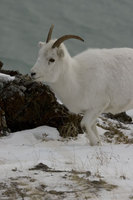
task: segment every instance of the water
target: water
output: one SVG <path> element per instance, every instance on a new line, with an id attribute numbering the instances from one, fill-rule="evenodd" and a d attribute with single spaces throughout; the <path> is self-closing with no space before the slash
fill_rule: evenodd
<path id="1" fill-rule="evenodd" d="M 28 73 L 36 60 L 38 49 L 37 44 L 40 40 L 44 41 L 46 39 L 47 33 L 51 24 L 55 24 L 53 35 L 54 38 L 58 38 L 64 34 L 77 34 L 85 39 L 85 43 L 75 40 L 70 40 L 65 42 L 72 56 L 88 48 L 101 48 L 124 47 L 133 47 L 133 0 L 22 0 L 0 0 L 0 60 L 4 62 L 4 67 L 7 69 L 16 69 L 23 73 Z"/>

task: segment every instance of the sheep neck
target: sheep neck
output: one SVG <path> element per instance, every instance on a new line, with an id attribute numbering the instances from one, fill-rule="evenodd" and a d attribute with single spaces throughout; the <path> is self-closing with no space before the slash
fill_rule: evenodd
<path id="1" fill-rule="evenodd" d="M 70 105 L 72 105 L 72 102 L 76 101 L 77 95 L 79 91 L 77 79 L 76 75 L 76 71 L 78 67 L 77 68 L 78 64 L 75 60 L 70 57 L 68 63 L 68 59 L 63 65 L 63 69 L 58 79 L 55 83 L 53 83 L 50 85 L 51 87 L 54 91 L 58 98 L 69 108 Z M 70 62 L 71 64 L 71 65 L 69 64 Z"/>

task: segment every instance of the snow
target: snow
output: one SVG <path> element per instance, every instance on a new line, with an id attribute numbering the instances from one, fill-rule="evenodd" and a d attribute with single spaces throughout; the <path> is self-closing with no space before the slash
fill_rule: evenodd
<path id="1" fill-rule="evenodd" d="M 0 73 L 0 81 L 5 82 L 12 81 L 16 78 L 12 76 L 6 74 Z"/>
<path id="2" fill-rule="evenodd" d="M 0 138 L 0 199 L 22 199 L 26 200 L 33 199 L 47 199 L 51 200 L 62 199 L 66 200 L 73 199 L 73 200 L 90 199 L 106 200 L 133 199 L 133 144 L 110 144 L 104 141 L 102 146 L 90 146 L 86 138 L 85 134 L 79 136 L 75 139 L 64 139 L 60 137 L 58 131 L 54 128 L 43 126 L 31 130 L 28 130 L 12 133 L 8 136 Z M 33 168 L 41 163 L 49 169 L 35 169 Z M 101 128 L 97 128 L 101 136 L 104 134 L 105 130 Z"/>

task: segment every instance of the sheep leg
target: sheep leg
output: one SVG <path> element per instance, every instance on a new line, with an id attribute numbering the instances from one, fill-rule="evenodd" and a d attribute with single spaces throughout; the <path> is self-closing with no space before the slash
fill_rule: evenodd
<path id="1" fill-rule="evenodd" d="M 100 142 L 98 142 L 100 146 L 101 144 L 101 142 L 99 134 L 97 130 L 97 128 L 95 124 L 93 124 L 92 129 L 95 134 L 95 135 L 99 141 Z"/>
<path id="2" fill-rule="evenodd" d="M 109 106 L 110 102 L 109 100 L 105 103 L 104 107 L 102 106 L 100 106 L 98 107 L 103 109 L 91 109 L 91 111 L 89 110 L 86 112 L 81 122 L 81 127 L 85 127 L 86 131 L 85 131 L 87 134 L 87 138 L 89 139 L 90 143 L 90 145 L 94 146 L 93 145 L 101 144 L 100 139 L 96 126 L 96 120 L 101 113 Z"/>
<path id="3" fill-rule="evenodd" d="M 84 130 L 85 128 L 85 131 L 87 135 L 86 135 L 90 142 L 90 145 L 96 145 L 100 143 L 98 133 L 96 129 L 96 127 L 94 123 L 96 120 L 96 116 L 95 114 L 93 118 L 92 115 L 90 112 L 87 112 L 84 116 L 81 122 L 81 128 L 82 126 Z"/>

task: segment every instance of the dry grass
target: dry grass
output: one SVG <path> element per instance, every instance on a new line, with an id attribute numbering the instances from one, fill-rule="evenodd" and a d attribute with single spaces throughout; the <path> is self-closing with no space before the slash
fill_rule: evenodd
<path id="1" fill-rule="evenodd" d="M 121 144 L 121 143 L 126 144 L 133 144 L 133 138 L 129 138 L 129 136 L 125 135 L 125 131 L 128 130 L 129 130 L 128 125 L 129 124 L 125 124 L 116 120 L 111 120 L 108 118 L 102 116 L 102 118 L 101 116 L 102 122 L 98 121 L 97 126 L 98 126 L 106 130 L 107 130 L 104 134 L 104 138 L 103 138 L 106 142 L 110 143 Z"/>

